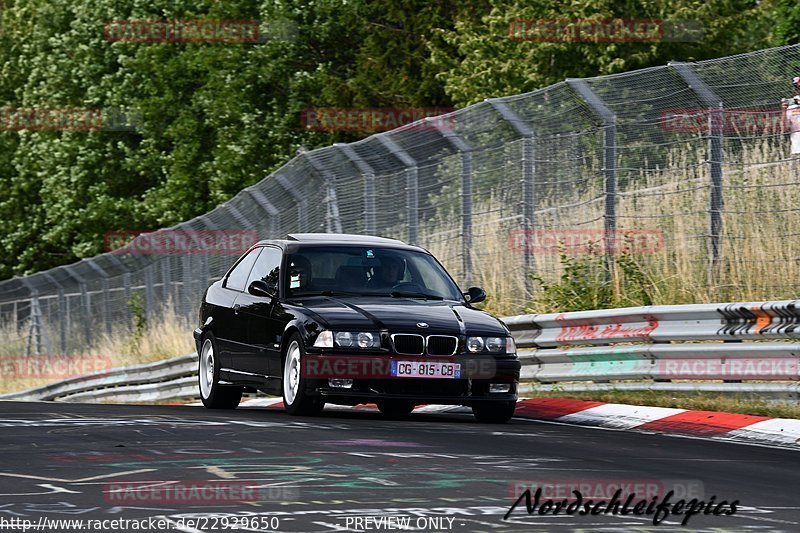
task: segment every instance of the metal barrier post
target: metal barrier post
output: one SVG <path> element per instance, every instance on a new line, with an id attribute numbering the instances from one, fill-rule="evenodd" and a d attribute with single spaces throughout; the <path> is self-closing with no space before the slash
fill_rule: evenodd
<path id="1" fill-rule="evenodd" d="M 709 189 L 709 206 L 708 210 L 709 222 L 709 238 L 707 246 L 709 289 L 719 285 L 719 266 L 721 251 L 723 194 L 723 172 L 722 168 L 723 158 L 723 129 L 724 119 L 722 99 L 700 78 L 689 63 L 672 62 L 668 63 L 680 76 L 703 104 L 709 109 L 708 126 L 709 141 L 708 148 L 708 160 L 710 176 Z"/>
<path id="2" fill-rule="evenodd" d="M 610 279 L 611 264 L 616 253 L 616 215 L 617 193 L 617 155 L 616 146 L 617 120 L 616 115 L 591 88 L 585 79 L 566 79 L 567 83 L 587 104 L 600 119 L 603 127 L 603 164 L 604 186 L 604 238 L 607 280 Z"/>
<path id="3" fill-rule="evenodd" d="M 364 178 L 365 221 L 365 231 L 369 234 L 374 234 L 377 232 L 376 223 L 376 207 L 375 172 L 370 165 L 365 162 L 348 144 L 338 143 L 334 145 L 340 149 L 343 153 L 357 168 Z"/>
<path id="4" fill-rule="evenodd" d="M 379 134 L 376 137 L 380 143 L 384 145 L 390 153 L 400 160 L 402 164 L 406 166 L 406 197 L 408 240 L 410 244 L 417 244 L 418 240 L 418 224 L 419 220 L 418 205 L 418 166 L 416 161 L 391 138 L 385 134 Z"/>
<path id="5" fill-rule="evenodd" d="M 536 227 L 535 211 L 536 207 L 535 166 L 535 142 L 533 129 L 525 120 L 503 102 L 497 99 L 487 99 L 487 101 L 503 119 L 507 121 L 515 131 L 522 139 L 522 207 L 523 217 L 522 226 L 525 233 L 525 243 L 531 242 L 532 234 Z M 535 258 L 532 251 L 526 245 L 524 251 L 525 286 L 528 293 L 532 293 L 533 288 L 530 274 L 535 273 Z"/>
<path id="6" fill-rule="evenodd" d="M 473 282 L 472 262 L 473 248 L 473 181 L 472 148 L 463 137 L 454 132 L 452 128 L 442 126 L 441 119 L 439 117 L 432 119 L 426 119 L 427 123 L 447 140 L 453 148 L 460 153 L 461 165 L 461 228 L 462 250 L 462 271 L 463 281 L 467 287 Z"/>

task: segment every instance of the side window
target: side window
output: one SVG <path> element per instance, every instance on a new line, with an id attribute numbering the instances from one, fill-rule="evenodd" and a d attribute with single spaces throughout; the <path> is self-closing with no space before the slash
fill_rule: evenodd
<path id="1" fill-rule="evenodd" d="M 282 250 L 272 247 L 265 247 L 255 263 L 248 279 L 245 287 L 247 287 L 255 280 L 260 279 L 266 282 L 277 291 L 279 280 L 280 267 L 282 259 Z"/>
<path id="2" fill-rule="evenodd" d="M 225 286 L 227 288 L 240 291 L 244 291 L 248 277 L 252 268 L 263 248 L 256 248 L 248 253 L 234 268 L 228 277 Z"/>

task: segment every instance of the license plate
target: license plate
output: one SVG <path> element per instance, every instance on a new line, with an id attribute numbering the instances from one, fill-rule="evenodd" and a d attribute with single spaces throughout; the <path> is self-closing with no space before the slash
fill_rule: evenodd
<path id="1" fill-rule="evenodd" d="M 448 379 L 460 379 L 460 363 L 447 363 L 412 361 L 391 361 L 391 376 L 396 377 L 425 378 Z"/>

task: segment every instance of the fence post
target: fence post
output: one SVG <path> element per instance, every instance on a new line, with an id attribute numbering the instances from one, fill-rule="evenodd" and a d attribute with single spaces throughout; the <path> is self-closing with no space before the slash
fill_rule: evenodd
<path id="1" fill-rule="evenodd" d="M 471 149 L 460 151 L 461 157 L 461 189 L 462 249 L 462 270 L 466 285 L 469 287 L 473 282 L 473 263 L 472 259 L 473 251 L 473 164 Z"/>
<path id="2" fill-rule="evenodd" d="M 128 326 L 130 329 L 132 326 L 132 311 L 130 307 L 131 299 L 132 295 L 131 290 L 131 276 L 130 272 L 125 272 L 123 275 L 123 282 L 125 298 L 125 314 L 127 318 Z"/>
<path id="3" fill-rule="evenodd" d="M 191 317 L 192 311 L 192 295 L 193 264 L 192 257 L 193 255 L 187 250 L 180 255 L 183 268 L 183 282 L 182 286 L 183 292 L 182 303 L 182 317 L 187 319 Z"/>
<path id="4" fill-rule="evenodd" d="M 164 254 L 161 258 L 161 264 L 162 292 L 162 297 L 165 303 L 165 304 L 170 301 L 171 275 L 170 268 L 170 254 Z M 172 302 L 173 306 L 176 302 Z"/>
<path id="5" fill-rule="evenodd" d="M 282 236 L 278 232 L 280 212 L 266 197 L 262 192 L 254 187 L 244 188 L 244 193 L 248 194 L 260 208 L 266 212 L 270 219 L 269 238 L 277 238 Z M 253 227 L 253 224 L 246 220 L 240 212 L 232 204 L 226 204 L 231 212 L 242 224 L 243 228 Z"/>
<path id="6" fill-rule="evenodd" d="M 307 208 L 307 201 L 303 194 L 297 191 L 295 186 L 284 176 L 276 172 L 273 175 L 277 183 L 293 197 L 298 209 L 298 232 L 304 232 L 308 230 Z"/>
<path id="7" fill-rule="evenodd" d="M 59 342 L 60 354 L 66 354 L 67 348 L 67 306 L 63 288 L 59 287 L 57 291 L 59 314 Z"/>
<path id="8" fill-rule="evenodd" d="M 77 282 L 80 295 L 80 301 L 83 314 L 81 321 L 83 326 L 85 339 L 88 346 L 92 344 L 92 337 L 91 320 L 92 316 L 91 309 L 91 298 L 87 288 L 87 281 L 82 275 L 78 274 L 73 264 L 64 267 L 66 273 L 72 277 Z"/>
<path id="9" fill-rule="evenodd" d="M 94 259 L 87 259 L 86 263 L 101 277 L 102 291 L 101 310 L 102 318 L 107 335 L 111 336 L 111 320 L 109 314 L 109 308 L 108 304 L 109 298 L 109 292 L 108 273 L 95 262 Z"/>
<path id="10" fill-rule="evenodd" d="M 92 315 L 91 310 L 91 297 L 88 291 L 86 283 L 80 283 L 79 288 L 81 296 L 81 305 L 84 310 L 84 319 L 82 320 L 84 328 L 84 333 L 87 345 L 89 347 L 92 343 L 92 328 L 91 319 Z"/>
<path id="11" fill-rule="evenodd" d="M 66 345 L 67 343 L 66 338 L 67 334 L 68 312 L 63 287 L 49 272 L 45 271 L 40 274 L 57 289 L 57 297 L 59 328 L 59 349 L 61 355 L 65 355 L 67 350 Z"/>
<path id="12" fill-rule="evenodd" d="M 617 120 L 616 115 L 591 88 L 585 79 L 575 78 L 568 78 L 566 82 L 587 104 L 600 119 L 603 127 L 603 164 L 604 186 L 604 238 L 606 273 L 606 280 L 610 281 L 611 266 L 616 252 L 616 237 L 617 171 L 617 145 L 616 141 L 617 127 Z"/>
<path id="13" fill-rule="evenodd" d="M 419 202 L 418 193 L 418 166 L 416 161 L 390 137 L 386 134 L 379 134 L 376 137 L 380 143 L 406 167 L 406 199 L 408 238 L 410 244 L 418 244 L 418 224 L 419 220 L 418 206 Z"/>
<path id="14" fill-rule="evenodd" d="M 669 66 L 673 68 L 709 111 L 708 124 L 709 143 L 708 148 L 708 159 L 710 178 L 709 189 L 709 206 L 708 215 L 709 239 L 707 243 L 707 270 L 709 289 L 719 285 L 719 268 L 721 248 L 723 194 L 723 172 L 722 168 L 723 158 L 723 101 L 697 74 L 689 63 L 677 62 L 670 62 Z"/>
<path id="15" fill-rule="evenodd" d="M 365 221 L 365 231 L 369 234 L 375 234 L 377 230 L 376 227 L 376 208 L 375 199 L 376 195 L 375 186 L 375 170 L 361 158 L 357 154 L 353 148 L 346 144 L 342 143 L 337 143 L 333 145 L 340 149 L 347 158 L 353 163 L 364 178 Z"/>
<path id="16" fill-rule="evenodd" d="M 312 152 L 305 152 L 302 154 L 309 163 L 314 171 L 322 177 L 325 183 L 326 193 L 325 197 L 326 213 L 326 231 L 330 233 L 342 233 L 342 226 L 339 212 L 336 188 L 336 176 L 314 159 Z"/>
<path id="17" fill-rule="evenodd" d="M 153 266 L 152 264 L 145 267 L 143 272 L 144 276 L 145 309 L 144 315 L 149 319 L 155 312 L 154 292 L 153 288 L 154 282 L 154 277 Z"/>
<path id="18" fill-rule="evenodd" d="M 26 355 L 31 355 L 31 344 L 33 344 L 34 354 L 41 354 L 42 345 L 41 338 L 41 320 L 38 296 L 38 291 L 34 289 L 31 292 L 31 302 L 29 332 L 26 349 Z"/>
<path id="19" fill-rule="evenodd" d="M 523 249 L 525 285 L 526 290 L 530 295 L 533 290 L 532 280 L 530 274 L 535 273 L 535 265 L 533 251 L 528 247 L 528 243 L 532 242 L 532 234 L 536 226 L 535 212 L 536 206 L 535 169 L 535 142 L 533 129 L 527 122 L 501 100 L 495 99 L 486 99 L 487 103 L 509 124 L 522 139 L 522 208 L 523 214 L 522 227 L 524 232 L 524 241 L 525 245 Z"/>
<path id="20" fill-rule="evenodd" d="M 461 222 L 462 256 L 462 270 L 463 280 L 466 286 L 470 286 L 473 281 L 472 275 L 473 231 L 473 171 L 472 148 L 463 137 L 454 132 L 452 127 L 443 127 L 441 117 L 425 118 L 428 125 L 439 132 L 460 154 L 461 162 Z"/>

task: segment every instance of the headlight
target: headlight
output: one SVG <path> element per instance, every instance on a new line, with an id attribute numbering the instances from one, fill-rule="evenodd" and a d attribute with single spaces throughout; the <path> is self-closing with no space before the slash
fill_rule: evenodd
<path id="1" fill-rule="evenodd" d="M 364 348 L 368 348 L 374 346 L 374 336 L 370 333 L 366 332 L 358 333 L 358 343 L 359 347 Z"/>
<path id="2" fill-rule="evenodd" d="M 349 347 L 353 345 L 353 335 L 349 332 L 338 332 L 335 336 L 335 340 L 337 345 L 343 347 Z"/>
<path id="3" fill-rule="evenodd" d="M 313 347 L 326 348 L 333 348 L 333 333 L 328 330 L 323 330 L 318 336 L 314 343 Z"/>
<path id="4" fill-rule="evenodd" d="M 350 332 L 344 331 L 333 334 L 330 332 L 322 332 L 331 334 L 333 339 L 335 339 L 335 346 L 343 348 L 357 347 L 362 349 L 371 348 L 380 348 L 380 334 L 369 332 Z M 323 347 L 333 347 L 332 343 L 330 346 Z"/>
<path id="5" fill-rule="evenodd" d="M 488 352 L 495 353 L 500 353 L 504 351 L 509 354 L 516 354 L 516 348 L 513 338 L 509 337 L 467 337 L 466 348 L 470 353 L 478 353 L 484 351 L 484 347 Z"/>
<path id="6" fill-rule="evenodd" d="M 482 351 L 484 347 L 484 339 L 481 337 L 468 337 L 466 345 L 469 352 L 476 353 Z"/>
<path id="7" fill-rule="evenodd" d="M 497 337 L 490 337 L 486 339 L 486 347 L 489 352 L 499 353 L 505 347 L 505 340 L 501 338 Z"/>

